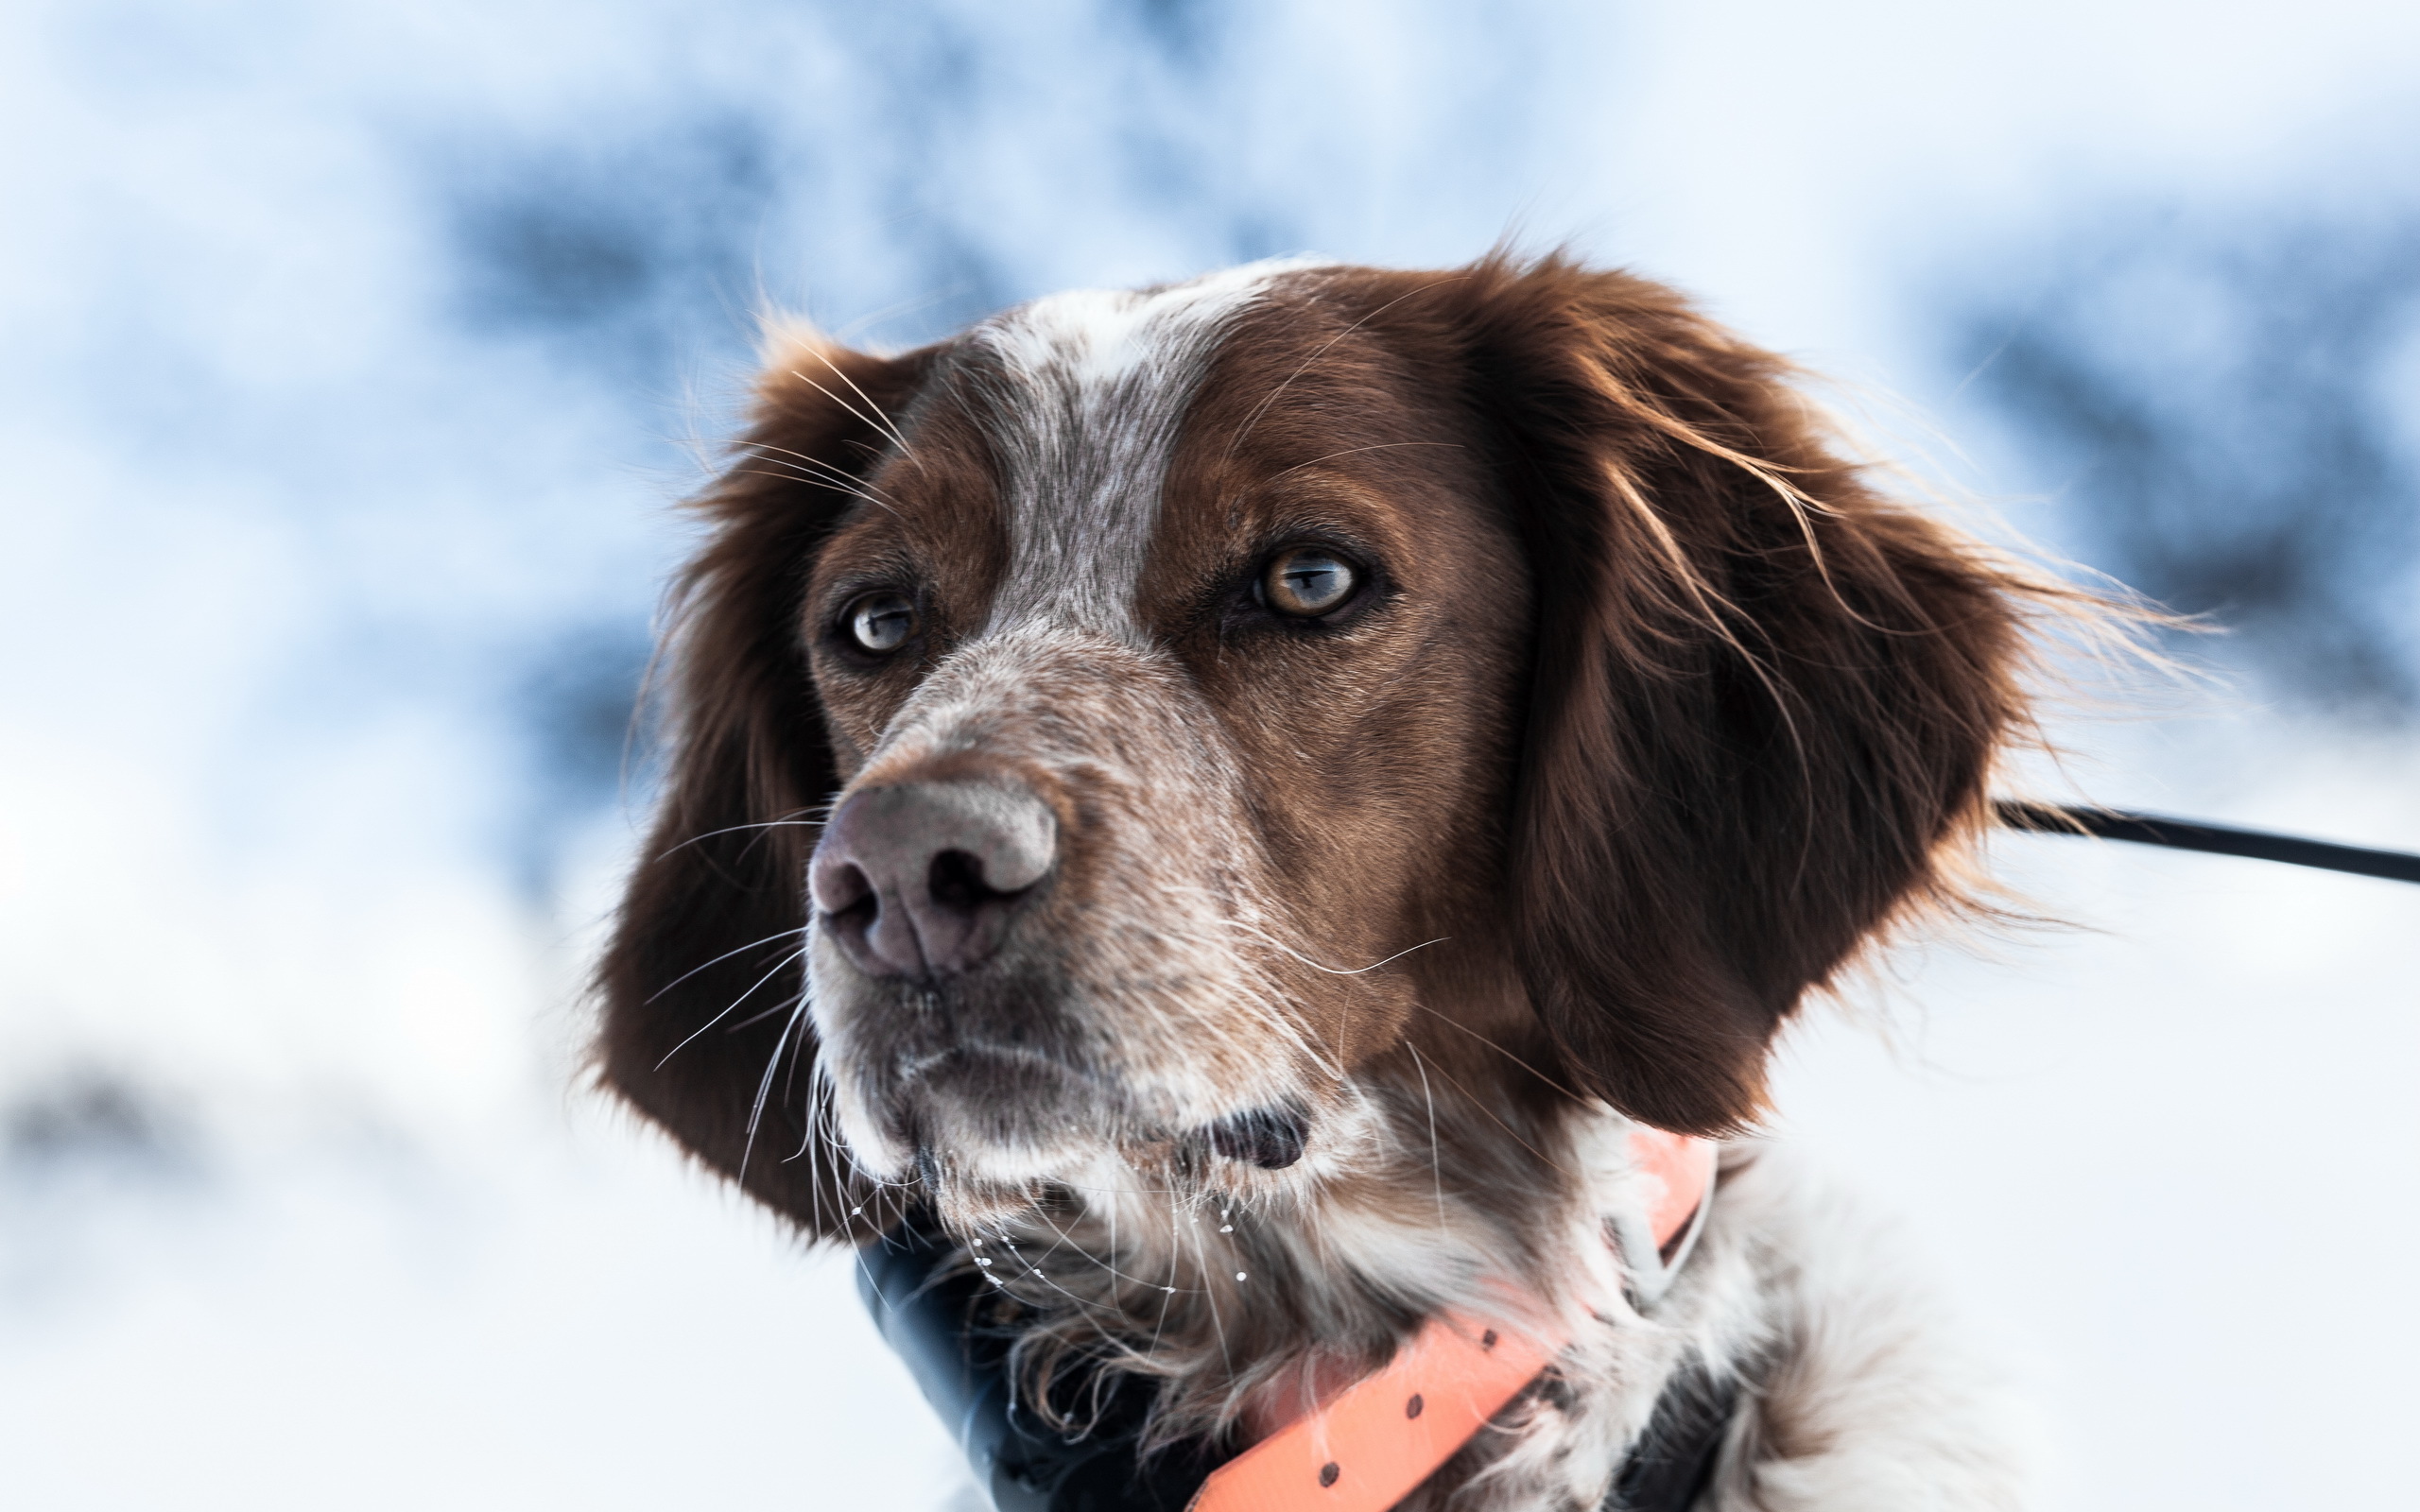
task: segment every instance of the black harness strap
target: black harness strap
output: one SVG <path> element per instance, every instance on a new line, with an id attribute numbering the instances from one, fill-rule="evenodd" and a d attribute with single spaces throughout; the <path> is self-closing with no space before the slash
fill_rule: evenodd
<path id="1" fill-rule="evenodd" d="M 1688 1512 L 1710 1486 L 1730 1424 L 1738 1407 L 1740 1388 L 1736 1379 L 1718 1379 L 1695 1362 L 1677 1374 L 1658 1401 L 1648 1427 L 1622 1465 L 1600 1512 Z"/>
<path id="2" fill-rule="evenodd" d="M 1087 1431 L 1072 1436 L 1053 1431 L 1014 1397 L 1007 1358 L 1017 1328 L 1013 1304 L 966 1265 L 927 1211 L 919 1209 L 895 1231 L 859 1251 L 859 1294 L 886 1341 L 909 1369 L 923 1394 L 956 1439 L 995 1512 L 1181 1512 L 1224 1456 L 1212 1446 L 1184 1446 L 1145 1458 L 1138 1446 L 1158 1385 L 1145 1378 L 1127 1376 L 1097 1412 L 1086 1402 Z"/>
<path id="3" fill-rule="evenodd" d="M 2218 854 L 2270 861 L 2410 883 L 2420 883 L 2420 855 L 2386 850 L 2348 846 L 2273 833 L 2124 811 L 2000 799 L 1994 806 L 2001 822 L 2011 828 L 2031 833 L 2079 834 Z"/>

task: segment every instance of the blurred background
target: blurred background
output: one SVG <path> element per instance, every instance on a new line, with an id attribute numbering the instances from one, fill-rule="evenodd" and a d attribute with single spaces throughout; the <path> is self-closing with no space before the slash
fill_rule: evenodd
<path id="1" fill-rule="evenodd" d="M 1751 335 L 1834 376 L 1889 445 L 2053 550 L 2228 627 L 2182 648 L 2212 676 L 2064 726 L 2070 789 L 2108 802 L 2420 849 L 2420 8 L 2358 0 L 2022 5 L 1174 0 L 277 3 L 10 0 L 0 6 L 0 1498 L 20 1508 L 941 1506 L 960 1493 L 955 1455 L 857 1313 L 844 1258 L 809 1255 L 583 1089 L 579 982 L 648 799 L 625 738 L 659 588 L 691 537 L 675 510 L 729 429 L 759 309 L 800 309 L 855 341 L 905 346 L 1050 289 L 1169 279 L 1282 250 L 1409 266 L 1465 261 L 1508 233 L 1673 280 Z M 1851 1013 L 1816 1013 L 1787 1047 L 1780 1125 L 1890 1209 L 2041 1400 L 2054 1508 L 2395 1505 L 2408 1491 L 2420 1217 L 2420 888 L 2066 839 L 2010 838 L 1998 868 L 2062 926 L 1903 955 Z"/>

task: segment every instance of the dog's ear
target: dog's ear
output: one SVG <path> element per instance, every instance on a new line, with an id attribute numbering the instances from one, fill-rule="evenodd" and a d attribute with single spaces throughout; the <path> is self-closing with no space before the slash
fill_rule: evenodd
<path id="1" fill-rule="evenodd" d="M 2027 598 L 2048 590 L 1964 536 L 1878 497 L 1841 458 L 1782 360 L 1738 342 L 1656 284 L 1553 259 L 1526 265 L 1496 257 L 1415 301 L 1453 333 L 1535 581 L 1534 666 L 1510 862 L 1523 965 L 1536 1008 L 1579 1083 L 1630 1114 L 1668 1129 L 1712 1134 L 1737 1128 L 1763 1109 L 1766 1050 L 1784 1016 L 1895 918 L 1929 903 L 1957 903 L 1956 850 L 1984 824 L 1994 759 L 2026 713 L 2018 683 Z"/>
<path id="2" fill-rule="evenodd" d="M 597 1056 L 602 1081 L 702 1160 L 816 1236 L 877 1233 L 893 1217 L 838 1142 L 814 1060 L 818 1045 L 804 1009 L 806 868 L 823 809 L 838 782 L 802 641 L 803 596 L 817 548 L 852 505 L 887 442 L 885 428 L 913 394 L 925 362 L 918 355 L 888 360 L 844 350 L 805 332 L 775 342 L 749 429 L 723 478 L 698 501 L 712 535 L 674 584 L 662 662 L 669 758 L 657 819 L 637 861 L 596 980 L 602 1011 Z"/>

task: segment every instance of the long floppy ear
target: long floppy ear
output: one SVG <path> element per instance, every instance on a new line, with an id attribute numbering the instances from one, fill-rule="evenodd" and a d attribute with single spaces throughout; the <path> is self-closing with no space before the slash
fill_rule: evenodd
<path id="1" fill-rule="evenodd" d="M 2062 594 L 1959 533 L 1880 498 L 1841 456 L 1781 359 L 1740 343 L 1658 285 L 1550 258 L 1526 266 L 1495 256 L 1417 301 L 1457 330 L 1472 402 L 1486 415 L 1499 476 L 1535 576 L 1535 666 L 1510 865 L 1524 967 L 1535 1006 L 1578 1081 L 1628 1113 L 1669 1129 L 1711 1134 L 1735 1129 L 1764 1108 L 1767 1047 L 1783 1018 L 1891 921 L 1924 905 L 1962 902 L 1954 875 L 1960 845 L 1981 831 L 1995 756 L 2027 716 L 2019 683 L 2027 601 Z"/>
<path id="2" fill-rule="evenodd" d="M 883 427 L 912 394 L 925 366 L 919 355 L 889 360 L 843 350 L 805 332 L 777 341 L 735 464 L 697 504 L 713 534 L 673 586 L 665 652 L 670 758 L 659 814 L 633 872 L 596 983 L 602 1008 L 597 1055 L 603 1083 L 668 1131 L 686 1149 L 818 1237 L 879 1232 L 892 1217 L 838 1142 L 814 1064 L 817 1044 L 804 1011 L 805 871 L 823 807 L 838 783 L 801 639 L 802 598 L 816 549 L 847 509 L 886 442 Z"/>

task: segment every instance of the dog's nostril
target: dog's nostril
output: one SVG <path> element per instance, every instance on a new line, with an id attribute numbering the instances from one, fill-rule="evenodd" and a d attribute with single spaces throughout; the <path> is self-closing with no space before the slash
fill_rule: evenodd
<path id="1" fill-rule="evenodd" d="M 811 881 L 815 903 L 828 914 L 842 915 L 875 904 L 875 889 L 864 871 L 856 864 L 843 863 L 817 868 Z"/>
<path id="2" fill-rule="evenodd" d="M 953 850 L 937 854 L 930 865 L 926 889 L 936 906 L 969 913 L 987 901 L 1013 896 L 1011 892 L 991 885 L 984 859 L 969 851 Z"/>
<path id="3" fill-rule="evenodd" d="M 815 901 L 823 915 L 826 925 L 846 948 L 862 949 L 881 919 L 880 897 L 864 872 L 854 865 L 844 865 L 819 871 L 814 881 Z"/>

